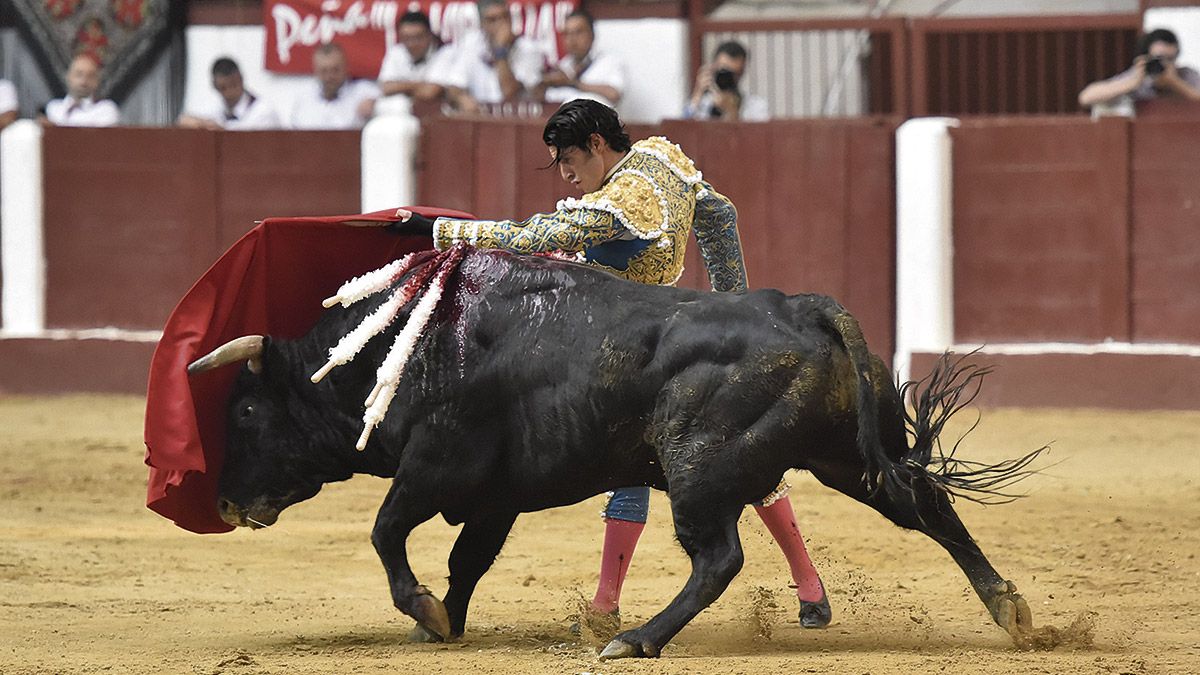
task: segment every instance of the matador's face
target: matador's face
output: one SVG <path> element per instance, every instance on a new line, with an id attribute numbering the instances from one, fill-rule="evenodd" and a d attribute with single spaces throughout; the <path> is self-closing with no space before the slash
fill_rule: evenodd
<path id="1" fill-rule="evenodd" d="M 581 192 L 586 193 L 598 190 L 602 184 L 606 173 L 606 169 L 602 154 L 596 151 L 586 151 L 577 147 L 566 148 L 559 153 L 555 147 L 549 149 L 552 159 L 556 160 L 562 179 L 578 188 Z"/>

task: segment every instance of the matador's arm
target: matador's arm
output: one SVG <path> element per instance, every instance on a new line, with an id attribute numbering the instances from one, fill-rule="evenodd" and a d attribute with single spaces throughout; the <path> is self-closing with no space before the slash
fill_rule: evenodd
<path id="1" fill-rule="evenodd" d="M 558 250 L 576 253 L 594 245 L 620 237 L 626 230 L 612 213 L 599 209 L 581 207 L 561 209 L 552 213 L 535 215 L 524 221 L 503 220 L 497 221 L 467 220 L 448 218 L 438 218 L 433 229 L 434 244 L 440 250 L 444 250 L 458 242 L 464 242 L 480 248 L 502 249 L 519 253 L 532 253 Z"/>
<path id="2" fill-rule="evenodd" d="M 748 287 L 748 281 L 737 224 L 737 210 L 729 199 L 713 189 L 709 183 L 703 181 L 697 185 L 697 198 L 693 226 L 702 258 L 708 273 L 713 290 L 718 292 L 745 291 Z"/>

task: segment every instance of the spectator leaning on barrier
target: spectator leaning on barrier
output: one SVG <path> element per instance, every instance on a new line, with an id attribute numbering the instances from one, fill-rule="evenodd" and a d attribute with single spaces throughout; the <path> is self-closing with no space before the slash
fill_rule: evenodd
<path id="1" fill-rule="evenodd" d="M 120 113 L 118 106 L 111 100 L 93 100 L 100 83 L 100 66 L 90 55 L 80 54 L 72 60 L 66 75 L 68 93 L 65 97 L 53 100 L 45 105 L 45 114 L 39 119 L 44 124 L 60 126 L 103 127 L 115 126 L 119 123 Z"/>
<path id="2" fill-rule="evenodd" d="M 441 94 L 440 87 L 430 81 L 433 74 L 446 67 L 447 60 L 453 50 L 443 48 L 439 39 L 432 31 L 429 17 L 421 11 L 409 11 L 401 16 L 398 22 L 399 43 L 388 48 L 381 66 L 378 79 L 383 96 L 404 95 L 416 100 L 433 100 Z"/>
<path id="3" fill-rule="evenodd" d="M 482 30 L 468 34 L 454 44 L 453 62 L 446 70 L 435 77 L 435 81 L 444 88 L 448 100 L 455 109 L 464 112 L 478 112 L 482 105 L 517 101 L 540 82 L 544 64 L 542 52 L 531 42 L 515 35 L 509 9 L 503 0 L 480 0 L 477 4 Z"/>
<path id="4" fill-rule="evenodd" d="M 625 86 L 625 70 L 621 60 L 614 55 L 594 51 L 594 19 L 584 10 L 576 10 L 567 16 L 562 34 L 563 43 L 566 53 L 554 68 L 544 75 L 534 97 L 554 102 L 562 102 L 580 98 L 590 98 L 614 108 L 622 97 Z"/>
<path id="5" fill-rule="evenodd" d="M 313 54 L 313 67 L 316 80 L 311 88 L 301 92 L 293 102 L 286 126 L 293 129 L 319 130 L 354 129 L 361 128 L 373 114 L 375 101 L 381 93 L 374 82 L 349 79 L 345 51 L 335 43 L 321 45 Z"/>
<path id="6" fill-rule="evenodd" d="M 1129 69 L 1111 78 L 1092 83 L 1083 89 L 1078 98 L 1080 105 L 1087 107 L 1104 107 L 1117 108 L 1119 112 L 1130 112 L 1128 103 L 1163 98 L 1200 101 L 1200 73 L 1193 69 L 1175 65 L 1180 51 L 1180 45 L 1174 33 L 1165 29 L 1157 29 L 1144 34 L 1139 42 L 1138 53 Z"/>
<path id="7" fill-rule="evenodd" d="M 718 45 L 711 63 L 701 67 L 697 74 L 693 94 L 684 112 L 685 119 L 719 119 L 733 121 L 767 121 L 770 117 L 768 103 L 761 97 L 741 91 L 740 85 L 748 60 L 748 53 L 744 46 L 735 41 L 728 41 Z"/>
<path id="8" fill-rule="evenodd" d="M 17 119 L 18 115 L 18 101 L 15 86 L 7 80 L 0 79 L 0 131 Z"/>
<path id="9" fill-rule="evenodd" d="M 277 113 L 269 103 L 246 91 L 238 63 L 227 57 L 222 57 L 213 62 L 211 72 L 213 89 L 219 94 L 219 99 L 211 101 L 206 105 L 182 114 L 178 121 L 180 126 L 192 128 L 239 130 L 252 130 L 275 129 L 280 127 L 280 121 Z"/>

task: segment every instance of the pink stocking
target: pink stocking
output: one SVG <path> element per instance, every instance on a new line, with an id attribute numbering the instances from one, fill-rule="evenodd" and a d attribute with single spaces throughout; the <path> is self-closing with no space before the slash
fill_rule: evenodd
<path id="1" fill-rule="evenodd" d="M 622 586 L 640 535 L 645 527 L 644 523 L 633 522 L 615 519 L 605 519 L 606 525 L 599 582 L 596 594 L 592 602 L 593 608 L 599 613 L 609 613 L 618 608 Z"/>
<path id="2" fill-rule="evenodd" d="M 756 511 L 776 541 L 787 559 L 799 599 L 810 602 L 817 602 L 823 597 L 824 591 L 819 576 L 808 555 L 803 539 L 796 523 L 795 515 L 789 499 L 785 496 L 768 506 L 755 506 Z"/>

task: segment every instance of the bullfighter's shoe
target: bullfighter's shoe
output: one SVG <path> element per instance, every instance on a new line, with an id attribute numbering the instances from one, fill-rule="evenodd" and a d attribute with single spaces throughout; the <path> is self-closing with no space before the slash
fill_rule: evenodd
<path id="1" fill-rule="evenodd" d="M 621 619 L 619 609 L 615 609 L 610 612 L 604 613 L 595 611 L 589 605 L 582 610 L 578 621 L 572 624 L 569 629 L 572 635 L 586 638 L 599 643 L 605 643 L 611 640 L 620 631 Z"/>
<path id="2" fill-rule="evenodd" d="M 828 626 L 832 617 L 832 610 L 822 583 L 822 595 L 819 601 L 807 601 L 800 599 L 799 621 L 803 628 L 824 628 Z"/>

